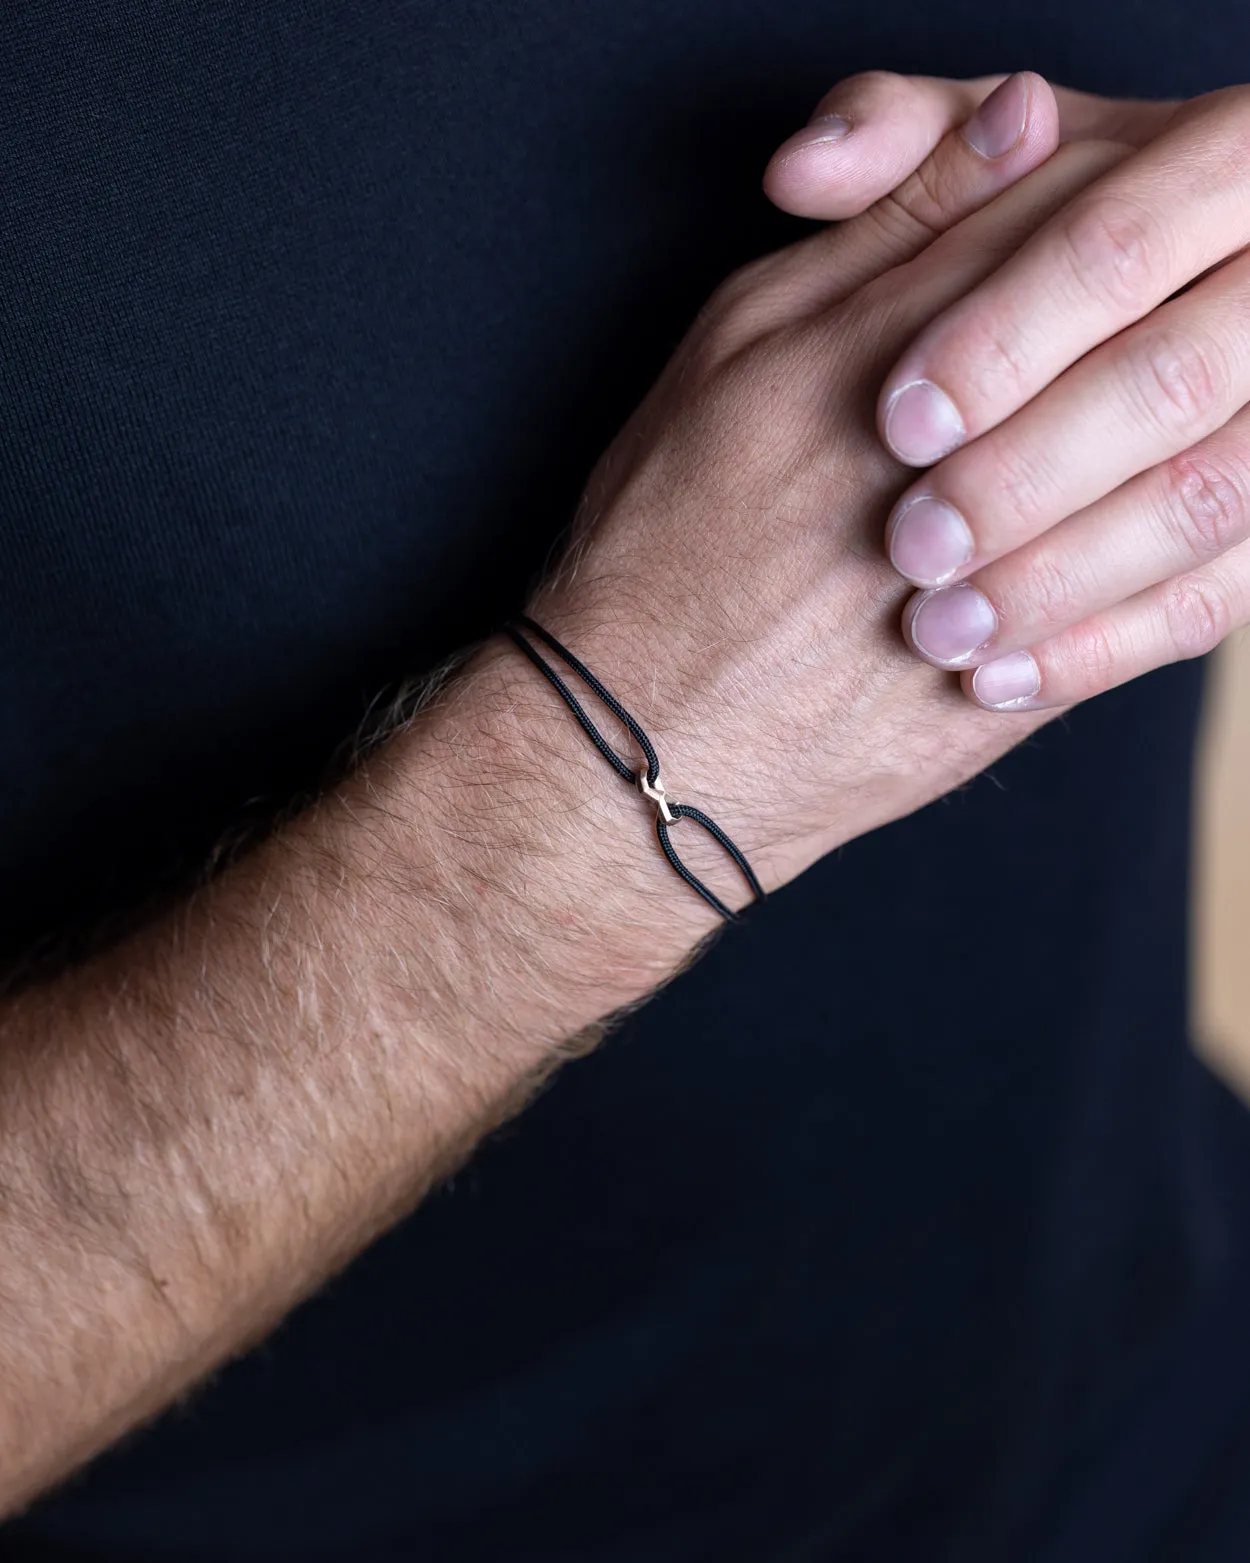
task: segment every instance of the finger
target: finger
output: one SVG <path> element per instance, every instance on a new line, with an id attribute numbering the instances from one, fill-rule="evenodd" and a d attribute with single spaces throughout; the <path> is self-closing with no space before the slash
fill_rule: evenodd
<path id="1" fill-rule="evenodd" d="M 941 668 L 982 664 L 1046 640 L 1154 587 L 1192 572 L 1250 538 L 1250 413 L 1248 409 L 1191 450 L 1137 477 L 1110 496 L 988 568 L 963 585 L 920 594 L 905 609 L 905 631 L 915 650 Z"/>
<path id="2" fill-rule="evenodd" d="M 946 135 L 918 169 L 860 215 L 807 241 L 824 262 L 817 270 L 805 264 L 802 309 L 825 308 L 856 291 L 862 284 L 921 253 L 938 235 L 956 226 L 1046 161 L 1058 145 L 1057 112 L 1051 87 L 1039 76 L 1025 72 L 1007 79 L 983 106 L 984 122 L 973 121 Z"/>
<path id="3" fill-rule="evenodd" d="M 1250 622 L 1250 543 L 1242 543 L 1203 567 L 1139 595 L 1039 645 L 984 664 L 960 677 L 965 694 L 984 710 L 1029 711 L 1074 704 L 1172 662 L 1204 655 L 1216 648 L 1232 631 Z"/>
<path id="4" fill-rule="evenodd" d="M 1009 420 L 938 464 L 901 496 L 887 524 L 887 549 L 897 570 L 916 585 L 939 586 L 962 580 L 1108 495 L 1131 478 L 1190 448 L 1250 402 L 1250 347 L 1240 323 L 1250 316 L 1250 257 L 1230 263 L 1081 360 Z"/>
<path id="5" fill-rule="evenodd" d="M 808 124 L 785 141 L 772 156 L 764 173 L 764 190 L 777 206 L 796 215 L 822 220 L 839 220 L 858 215 L 909 177 L 951 131 L 966 123 L 1008 77 L 999 75 L 962 80 L 903 75 L 874 70 L 838 83 L 821 101 Z M 1153 101 L 1109 98 L 1055 86 L 1060 140 L 1089 139 L 1141 146 L 1165 129 L 1180 105 L 1179 100 Z"/>
<path id="6" fill-rule="evenodd" d="M 1163 131 L 1175 116 L 1183 100 L 1140 100 L 1105 97 L 1055 85 L 1054 89 L 1059 109 L 1061 139 L 1065 141 L 1076 139 L 1110 140 L 1140 148 Z"/>
<path id="7" fill-rule="evenodd" d="M 1090 187 L 1038 232 L 983 285 L 927 326 L 885 380 L 878 408 L 880 435 L 898 459 L 925 467 L 1007 418 L 1078 358 L 1159 305 L 1166 297 L 1250 241 L 1250 203 L 1245 202 L 1242 151 L 1250 142 L 1250 94 L 1238 89 L 1209 95 L 1179 112 L 1169 131 Z"/>
<path id="8" fill-rule="evenodd" d="M 881 274 L 858 290 L 871 314 L 877 304 L 888 321 L 890 342 L 904 340 L 994 273 L 1043 222 L 1065 207 L 1081 189 L 1131 154 L 1129 149 L 1097 142 L 1080 142 L 1061 147 L 1037 169 L 937 238 L 921 253 Z M 841 308 L 828 311 L 829 328 L 840 336 L 846 331 Z M 874 342 L 869 350 L 880 351 Z"/>
<path id="9" fill-rule="evenodd" d="M 1057 119 L 1053 95 L 1044 79 L 1027 73 L 1003 84 L 1004 101 L 1019 132 L 1005 154 L 993 159 L 976 149 L 961 128 L 948 134 L 921 167 L 894 192 L 853 219 L 827 229 L 732 276 L 708 305 L 714 315 L 722 304 L 733 303 L 737 325 L 733 351 L 764 332 L 829 309 L 867 283 L 922 252 L 940 234 L 964 221 L 1043 163 L 1057 145 Z M 1016 225 L 1016 246 L 1041 218 L 1036 192 L 1023 203 Z M 1061 182 L 1071 195 L 1079 185 L 1069 176 Z"/>
<path id="10" fill-rule="evenodd" d="M 821 101 L 807 126 L 788 139 L 773 155 L 764 173 L 764 191 L 779 207 L 797 215 L 824 220 L 844 219 L 858 214 L 909 176 L 952 130 L 968 121 L 980 104 L 1005 78 L 998 76 L 965 82 L 872 70 L 838 83 Z"/>

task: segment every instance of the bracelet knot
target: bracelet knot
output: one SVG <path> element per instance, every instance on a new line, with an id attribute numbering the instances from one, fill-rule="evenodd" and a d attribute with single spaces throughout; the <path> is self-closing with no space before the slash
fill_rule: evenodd
<path id="1" fill-rule="evenodd" d="M 674 816 L 667 801 L 664 784 L 657 774 L 654 782 L 649 781 L 648 770 L 645 766 L 638 773 L 638 784 L 643 795 L 655 802 L 665 823 L 672 824 Z"/>
<path id="2" fill-rule="evenodd" d="M 659 772 L 659 761 L 649 737 L 636 719 L 590 670 L 554 636 L 526 614 L 506 622 L 504 632 L 557 692 L 601 756 L 623 781 L 637 785 L 645 797 L 656 803 L 655 832 L 664 856 L 677 875 L 728 922 L 738 921 L 738 914 L 687 867 L 672 845 L 669 827 L 680 819 L 692 820 L 716 841 L 737 867 L 755 899 L 763 900 L 766 893 L 743 853 L 714 820 L 690 804 L 669 803 Z M 531 639 L 546 645 L 624 726 L 644 756 L 645 763 L 639 771 L 618 754 L 587 713 L 562 676 L 537 649 Z"/>

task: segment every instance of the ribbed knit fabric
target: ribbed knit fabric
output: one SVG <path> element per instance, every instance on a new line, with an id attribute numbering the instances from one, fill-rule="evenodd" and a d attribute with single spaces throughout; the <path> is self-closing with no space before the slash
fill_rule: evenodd
<path id="1" fill-rule="evenodd" d="M 212 1386 L 1 1532 L 0 1557 L 151 1563 L 1218 1563 L 1250 1557 L 1245 1460 L 1250 1451 L 1250 1126 L 1187 1054 L 1185 968 L 1189 770 L 1200 670 L 1183 666 L 1124 689 L 1051 728 L 959 795 L 853 845 L 759 906 L 717 949 L 482 1150 L 465 1172 Z M 1197 91 L 1248 73 L 1250 15 L 1235 1 L 1136 0 L 847 4 L 842 0 L 12 0 L 0 27 L 0 838 L 4 951 L 61 940 L 176 884 L 233 822 L 312 786 L 381 686 L 433 663 L 514 608 L 602 447 L 651 381 L 707 292 L 732 266 L 803 231 L 768 208 L 757 187 L 765 157 L 838 76 L 873 64 L 962 75 L 1029 65 L 1077 85 L 1137 94 Z"/>

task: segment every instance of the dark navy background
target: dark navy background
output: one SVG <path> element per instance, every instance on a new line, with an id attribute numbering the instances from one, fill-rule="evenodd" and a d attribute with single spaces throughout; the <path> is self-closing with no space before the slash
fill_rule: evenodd
<path id="1" fill-rule="evenodd" d="M 789 887 L 482 1151 L 468 1170 L 212 1387 L 1 1533 L 3 1557 L 167 1563 L 690 1563 L 738 1558 L 781 1563 L 1217 1563 L 1250 1557 L 1250 1121 L 1186 1054 L 1184 966 L 1190 751 L 1200 673 L 1186 666 L 1079 710 L 964 793 L 851 847 Z M 1243 5 L 1064 1 L 851 6 L 826 0 L 432 3 L 426 0 L 13 0 L 0 33 L 0 834 L 3 948 L 14 956 L 176 883 L 247 805 L 308 789 L 379 687 L 484 631 L 510 605 L 568 515 L 593 458 L 651 380 L 711 285 L 737 263 L 801 232 L 757 192 L 763 161 L 837 77 L 871 65 L 962 75 L 1027 66 L 1103 92 L 1187 94 L 1250 75 L 1250 18 Z"/>

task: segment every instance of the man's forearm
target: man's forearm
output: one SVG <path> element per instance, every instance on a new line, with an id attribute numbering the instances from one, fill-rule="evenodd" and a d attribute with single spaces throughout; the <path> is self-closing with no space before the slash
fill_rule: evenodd
<path id="1" fill-rule="evenodd" d="M 407 730 L 379 750 L 360 773 L 165 919 L 79 970 L 4 1001 L 0 1020 L 0 1512 L 11 1511 L 253 1339 L 405 1210 L 564 1057 L 586 1044 L 586 1027 L 646 994 L 687 956 L 714 919 L 669 883 L 652 842 L 558 703 L 511 650 L 490 648 Z M 648 912 L 665 891 L 664 917 Z"/>
<path id="2" fill-rule="evenodd" d="M 669 871 L 652 836 L 649 806 L 612 776 L 542 677 L 510 646 L 495 642 L 421 719 L 372 757 L 362 772 L 163 921 L 74 973 L 0 1004 L 0 1511 L 13 1508 L 256 1336 L 414 1201 L 604 1016 L 639 1000 L 682 963 L 715 925 L 715 915 Z M 900 585 L 872 543 L 900 479 L 863 417 L 885 366 L 942 300 L 958 296 L 1103 166 L 1103 151 L 1057 153 L 1016 200 L 990 197 L 970 145 L 954 138 L 947 162 L 916 186 L 951 200 L 938 226 L 959 225 L 924 249 L 935 223 L 930 194 L 916 224 L 846 223 L 737 274 L 718 292 L 590 482 L 579 538 L 538 612 L 646 718 L 679 796 L 705 805 L 774 888 L 841 844 L 958 786 L 1047 718 L 1005 723 L 973 708 L 897 644 Z M 867 267 L 878 280 L 833 302 L 829 280 Z M 995 190 L 1021 174 L 1008 159 Z"/>

